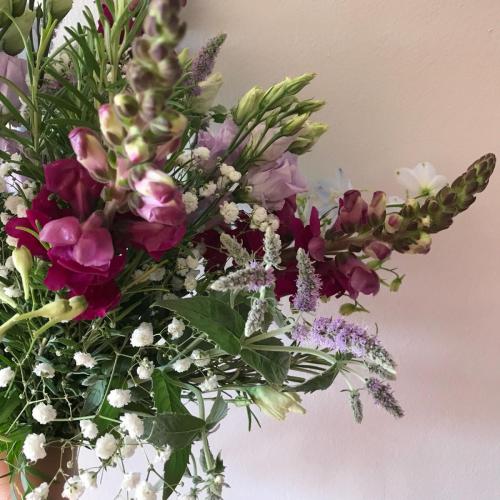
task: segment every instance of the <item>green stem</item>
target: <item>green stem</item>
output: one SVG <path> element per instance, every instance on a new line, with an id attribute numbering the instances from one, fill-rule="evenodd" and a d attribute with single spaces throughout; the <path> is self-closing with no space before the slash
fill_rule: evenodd
<path id="1" fill-rule="evenodd" d="M 336 364 L 337 360 L 331 355 L 322 351 L 311 348 L 284 346 L 258 345 L 252 345 L 253 349 L 261 351 L 287 352 L 295 354 L 303 354 L 315 356 L 319 358 L 323 359 L 329 362 L 332 366 Z"/>

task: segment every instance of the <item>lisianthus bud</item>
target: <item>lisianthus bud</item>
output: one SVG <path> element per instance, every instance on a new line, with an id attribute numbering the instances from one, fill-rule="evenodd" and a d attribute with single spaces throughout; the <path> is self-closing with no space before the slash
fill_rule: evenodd
<path id="1" fill-rule="evenodd" d="M 291 136 L 299 132 L 302 128 L 308 119 L 309 118 L 309 114 L 296 115 L 298 116 L 293 117 L 284 124 L 281 129 L 281 133 L 286 136 Z"/>
<path id="2" fill-rule="evenodd" d="M 294 78 L 288 79 L 286 87 L 287 93 L 293 95 L 298 93 L 304 88 L 315 78 L 316 74 L 314 73 L 306 73 Z"/>
<path id="3" fill-rule="evenodd" d="M 114 97 L 113 102 L 116 110 L 119 116 L 123 118 L 132 118 L 136 116 L 139 110 L 139 106 L 137 101 L 133 95 L 127 94 L 118 94 Z"/>
<path id="4" fill-rule="evenodd" d="M 133 127 L 129 132 L 129 134 L 125 141 L 124 148 L 127 156 L 130 161 L 135 164 L 143 163 L 152 158 L 153 154 L 153 149 L 151 145 L 146 142 L 140 131 Z"/>
<path id="5" fill-rule="evenodd" d="M 52 0 L 49 5 L 50 5 L 50 11 L 53 17 L 58 20 L 62 20 L 68 13 L 71 9 L 73 4 L 72 0 Z"/>
<path id="6" fill-rule="evenodd" d="M 15 269 L 18 271 L 21 277 L 25 300 L 29 299 L 30 286 L 29 285 L 29 274 L 32 268 L 33 263 L 33 259 L 31 253 L 25 246 L 21 246 L 20 248 L 16 248 L 12 253 L 12 258 Z"/>
<path id="7" fill-rule="evenodd" d="M 393 234 L 397 232 L 401 227 L 403 221 L 403 217 L 401 215 L 397 214 L 390 214 L 386 216 L 385 223 L 385 231 L 390 234 Z"/>
<path id="8" fill-rule="evenodd" d="M 315 145 L 318 140 L 328 129 L 328 125 L 318 122 L 311 123 L 306 123 L 303 128 L 298 138 L 293 142 L 289 148 L 289 151 L 293 153 L 298 155 L 303 154 L 307 152 Z"/>
<path id="9" fill-rule="evenodd" d="M 98 112 L 101 130 L 104 136 L 109 143 L 113 145 L 120 145 L 124 139 L 125 131 L 112 105 L 108 104 L 100 105 Z"/>
<path id="10" fill-rule="evenodd" d="M 223 76 L 219 73 L 213 73 L 206 79 L 198 84 L 199 92 L 192 100 L 191 109 L 197 113 L 204 114 L 211 108 L 223 83 Z"/>
<path id="11" fill-rule="evenodd" d="M 236 124 L 241 124 L 256 112 L 262 99 L 264 92 L 260 87 L 255 86 L 248 91 L 240 100 L 236 108 L 233 112 L 233 119 Z"/>
<path id="12" fill-rule="evenodd" d="M 288 412 L 304 414 L 306 410 L 300 405 L 301 399 L 296 393 L 285 392 L 281 392 L 269 386 L 257 386 L 259 387 L 248 388 L 247 391 L 256 405 L 266 414 L 278 420 L 284 420 Z"/>
<path id="13" fill-rule="evenodd" d="M 9 16 L 12 16 L 13 12 L 13 7 L 10 0 L 0 0 L 0 28 L 2 28 L 6 27 L 10 23 L 10 19 Z"/>
<path id="14" fill-rule="evenodd" d="M 108 182 L 110 177 L 110 169 L 108 164 L 108 160 L 106 152 L 94 132 L 86 128 L 80 127 L 72 130 L 69 135 L 70 142 L 80 164 L 84 166 L 91 176 L 93 178 L 99 182 Z"/>
<path id="15" fill-rule="evenodd" d="M 15 18 L 20 17 L 23 13 L 26 7 L 27 0 L 13 0 L 12 3 L 12 16 Z"/>
<path id="16" fill-rule="evenodd" d="M 312 113 L 317 111 L 321 109 L 325 104 L 324 100 L 309 99 L 300 102 L 297 104 L 296 109 L 297 113 L 301 114 L 304 113 Z"/>
<path id="17" fill-rule="evenodd" d="M 14 19 L 6 31 L 0 42 L 0 49 L 10 55 L 14 55 L 18 54 L 24 50 L 24 46 L 23 35 L 26 39 L 31 29 L 36 14 L 33 11 L 26 9 L 22 15 Z"/>

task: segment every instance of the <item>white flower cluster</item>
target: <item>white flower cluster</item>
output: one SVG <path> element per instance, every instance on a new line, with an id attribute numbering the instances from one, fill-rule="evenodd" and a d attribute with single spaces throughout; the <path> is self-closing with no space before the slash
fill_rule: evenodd
<path id="1" fill-rule="evenodd" d="M 132 333 L 131 337 L 130 342 L 133 347 L 144 347 L 152 345 L 154 341 L 154 337 L 152 323 L 142 322 Z"/>
<path id="2" fill-rule="evenodd" d="M 198 207 L 198 198 L 196 194 L 192 192 L 188 191 L 189 192 L 185 192 L 182 196 L 182 199 L 185 207 L 186 213 L 189 214 L 195 211 Z"/>
<path id="3" fill-rule="evenodd" d="M 225 201 L 220 205 L 219 211 L 223 218 L 225 223 L 229 224 L 233 224 L 238 220 L 239 216 L 239 208 L 237 204 L 233 202 Z"/>
<path id="4" fill-rule="evenodd" d="M 141 269 L 136 269 L 133 274 L 134 280 L 138 282 L 148 280 L 154 282 L 158 282 L 163 280 L 166 274 L 166 268 L 157 268 L 152 271 L 150 271 L 151 268 L 146 267 Z"/>
<path id="5" fill-rule="evenodd" d="M 1 369 L 0 370 L 0 388 L 4 388 L 7 387 L 14 378 L 15 374 L 14 370 L 10 367 L 6 367 Z"/>
<path id="6" fill-rule="evenodd" d="M 39 422 L 40 424 L 45 425 L 55 420 L 57 416 L 57 413 L 54 407 L 50 404 L 41 403 L 39 403 L 33 408 L 32 413 L 33 418 Z"/>
<path id="7" fill-rule="evenodd" d="M 239 181 L 240 180 L 242 176 L 240 172 L 236 171 L 234 167 L 226 164 L 222 163 L 219 167 L 220 172 L 222 177 L 227 179 L 231 182 L 235 183 Z"/>
<path id="8" fill-rule="evenodd" d="M 131 400 L 131 391 L 127 389 L 113 389 L 108 393 L 107 399 L 110 405 L 116 408 L 122 408 L 129 404 Z"/>
<path id="9" fill-rule="evenodd" d="M 186 257 L 178 257 L 176 264 L 176 273 L 184 278 L 184 287 L 188 292 L 192 292 L 196 290 L 197 286 L 197 278 L 200 272 L 200 259 L 201 255 L 199 250 L 196 248 L 191 250 L 191 254 Z"/>
<path id="10" fill-rule="evenodd" d="M 172 339 L 179 339 L 183 334 L 185 330 L 185 325 L 183 321 L 177 318 L 173 318 L 171 322 L 169 324 L 167 328 L 168 333 L 171 335 Z"/>
<path id="11" fill-rule="evenodd" d="M 268 213 L 264 207 L 260 206 L 254 206 L 250 218 L 250 227 L 254 229 L 258 229 L 263 232 L 265 232 L 269 226 L 273 231 L 277 231 L 279 227 L 279 221 L 278 217 L 273 214 Z"/>
<path id="12" fill-rule="evenodd" d="M 155 368 L 154 364 L 147 358 L 143 358 L 140 362 L 136 370 L 138 378 L 141 380 L 150 380 Z"/>
<path id="13" fill-rule="evenodd" d="M 207 198 L 215 194 L 217 190 L 217 185 L 212 181 L 210 181 L 199 189 L 199 196 L 203 198 Z"/>
<path id="14" fill-rule="evenodd" d="M 73 359 L 75 360 L 76 366 L 84 366 L 84 367 L 89 369 L 93 368 L 96 364 L 96 360 L 90 354 L 78 351 L 74 354 Z"/>

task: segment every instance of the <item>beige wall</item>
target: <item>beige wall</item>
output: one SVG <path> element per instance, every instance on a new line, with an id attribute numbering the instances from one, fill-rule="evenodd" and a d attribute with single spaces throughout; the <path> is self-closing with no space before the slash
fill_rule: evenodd
<path id="1" fill-rule="evenodd" d="M 227 500 L 351 500 L 492 499 L 500 497 L 500 410 L 499 380 L 500 334 L 497 323 L 499 304 L 500 172 L 495 175 L 488 190 L 468 212 L 460 217 L 447 233 L 436 236 L 432 252 L 426 257 L 404 256 L 395 260 L 407 278 L 398 296 L 384 292 L 366 302 L 373 314 L 364 320 L 379 324 L 382 339 L 400 362 L 400 378 L 395 387 L 408 416 L 397 422 L 380 410 L 367 404 L 365 424 L 355 425 L 339 387 L 306 399 L 307 416 L 293 416 L 282 425 L 263 418 L 264 429 L 247 434 L 244 413 L 234 411 L 214 440 L 223 451 L 230 485 Z M 427 160 L 452 179 L 484 152 L 500 152 L 500 2 L 489 0 L 188 0 L 189 44 L 196 48 L 211 35 L 224 30 L 229 36 L 217 68 L 226 75 L 222 100 L 229 104 L 253 84 L 267 85 L 284 77 L 310 71 L 319 73 L 309 95 L 329 100 L 320 118 L 331 124 L 331 132 L 301 164 L 312 180 L 327 178 L 337 166 L 346 169 L 357 187 L 398 193 L 393 170 Z M 333 302 L 324 312 L 335 313 Z"/>

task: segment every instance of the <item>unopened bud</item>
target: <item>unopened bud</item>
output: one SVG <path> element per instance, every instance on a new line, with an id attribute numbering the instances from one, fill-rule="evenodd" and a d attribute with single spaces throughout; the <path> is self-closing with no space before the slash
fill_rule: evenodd
<path id="1" fill-rule="evenodd" d="M 384 191 L 376 191 L 373 195 L 370 205 L 369 204 L 368 209 L 367 216 L 368 214 L 368 219 L 371 225 L 378 225 L 384 218 L 386 211 L 386 207 L 387 197 Z"/>
<path id="2" fill-rule="evenodd" d="M 43 317 L 49 319 L 55 319 L 66 313 L 70 310 L 70 305 L 68 300 L 64 299 L 58 299 L 45 305 L 38 309 L 30 313 L 33 317 Z"/>
<path id="3" fill-rule="evenodd" d="M 303 115 L 298 115 L 290 119 L 282 126 L 281 130 L 281 134 L 287 136 L 291 136 L 298 133 L 302 128 L 308 119 L 310 114 L 301 114 Z"/>
<path id="4" fill-rule="evenodd" d="M 328 125 L 324 123 L 318 122 L 313 122 L 311 123 L 306 123 L 302 129 L 300 134 L 298 138 L 293 142 L 289 148 L 289 151 L 295 154 L 303 154 L 309 151 L 316 143 L 319 139 L 328 129 Z"/>
<path id="5" fill-rule="evenodd" d="M 126 154 L 131 163 L 135 164 L 144 163 L 152 157 L 153 153 L 151 145 L 146 142 L 140 131 L 134 129 L 129 132 L 130 135 L 127 138 L 125 142 L 124 147 Z"/>
<path id="6" fill-rule="evenodd" d="M 7 53 L 9 55 L 16 55 L 23 51 L 25 47 L 24 44 L 24 39 L 29 35 L 35 18 L 35 13 L 27 8 L 20 17 L 15 18 L 5 32 L 0 42 L 0 49 Z M 0 20 L 3 15 L 0 12 Z M 10 14 L 10 7 L 8 11 Z"/>
<path id="7" fill-rule="evenodd" d="M 50 4 L 50 11 L 53 17 L 58 20 L 62 20 L 68 13 L 71 9 L 73 4 L 72 0 L 51 0 Z"/>
<path id="8" fill-rule="evenodd" d="M 401 215 L 397 214 L 390 214 L 386 216 L 385 223 L 385 231 L 390 234 L 393 234 L 397 232 L 401 227 L 403 221 L 403 217 Z"/>
<path id="9" fill-rule="evenodd" d="M 258 109 L 261 101 L 264 94 L 263 90 L 259 87 L 255 86 L 246 93 L 240 100 L 236 108 L 233 112 L 233 119 L 236 124 L 240 124 L 252 116 Z"/>
<path id="10" fill-rule="evenodd" d="M 392 250 L 391 246 L 387 243 L 380 241 L 373 241 L 366 245 L 363 249 L 366 255 L 373 258 L 381 261 L 387 259 L 390 255 Z"/>
<path id="11" fill-rule="evenodd" d="M 114 97 L 113 101 L 116 111 L 120 117 L 125 118 L 132 118 L 136 116 L 139 110 L 139 106 L 137 100 L 132 95 L 126 94 L 118 94 Z"/>
<path id="12" fill-rule="evenodd" d="M 15 268 L 19 273 L 21 277 L 25 300 L 29 299 L 30 288 L 29 281 L 29 275 L 33 265 L 33 259 L 31 254 L 27 247 L 22 246 L 13 250 L 12 254 L 12 258 L 13 264 Z"/>
<path id="13" fill-rule="evenodd" d="M 70 298 L 68 302 L 69 306 L 69 309 L 57 318 L 60 321 L 70 321 L 74 319 L 84 312 L 87 309 L 88 305 L 87 301 L 84 296 L 75 296 Z"/>
<path id="14" fill-rule="evenodd" d="M 199 94 L 193 97 L 191 107 L 196 113 L 205 114 L 212 106 L 223 83 L 223 78 L 221 74 L 216 72 L 211 74 L 207 79 L 198 84 Z"/>
<path id="15" fill-rule="evenodd" d="M 389 288 L 391 292 L 397 292 L 402 284 L 403 276 L 398 276 L 391 282 Z"/>
<path id="16" fill-rule="evenodd" d="M 79 162 L 83 165 L 92 177 L 99 182 L 108 182 L 110 177 L 110 170 L 107 155 L 101 143 L 93 131 L 86 128 L 80 127 L 72 130 L 69 135 L 70 142 Z"/>
<path id="17" fill-rule="evenodd" d="M 297 113 L 301 114 L 304 113 L 312 113 L 317 111 L 321 109 L 325 104 L 324 100 L 309 99 L 300 102 L 297 104 L 296 109 Z"/>
<path id="18" fill-rule="evenodd" d="M 110 104 L 105 104 L 100 106 L 98 112 L 101 130 L 101 131 L 108 142 L 113 145 L 117 146 L 121 144 L 125 135 L 125 131 L 112 105 Z"/>
<path id="19" fill-rule="evenodd" d="M 432 243 L 432 239 L 430 235 L 426 233 L 421 233 L 419 239 L 414 243 L 409 246 L 408 253 L 413 254 L 425 254 L 429 252 Z"/>
<path id="20" fill-rule="evenodd" d="M 287 93 L 293 95 L 298 93 L 305 87 L 315 78 L 316 74 L 314 73 L 306 73 L 302 75 L 288 80 L 286 87 Z"/>

